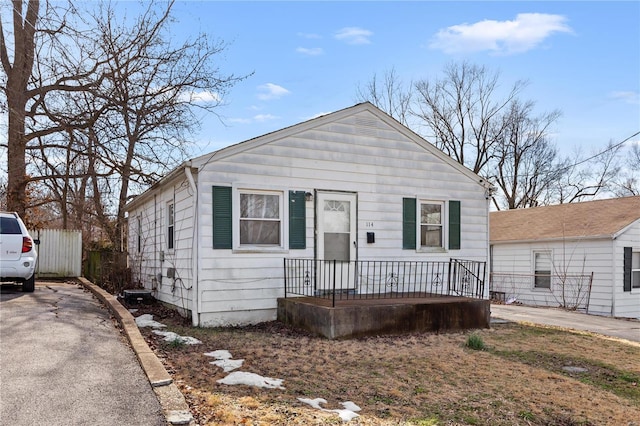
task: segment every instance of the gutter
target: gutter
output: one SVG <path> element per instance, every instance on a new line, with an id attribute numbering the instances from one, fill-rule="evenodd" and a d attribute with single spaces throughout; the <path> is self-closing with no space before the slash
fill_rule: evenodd
<path id="1" fill-rule="evenodd" d="M 571 236 L 559 237 L 548 238 L 530 239 L 524 239 L 502 240 L 490 240 L 491 244 L 498 245 L 502 244 L 525 243 L 536 243 L 545 242 L 543 243 L 556 242 L 580 241 L 589 240 L 608 239 L 612 239 L 615 237 L 610 234 L 602 234 L 598 235 Z"/>
<path id="2" fill-rule="evenodd" d="M 192 324 L 195 328 L 199 326 L 199 304 L 199 273 L 199 253 L 198 249 L 200 241 L 199 240 L 199 227 L 198 220 L 199 216 L 198 211 L 198 189 L 193 176 L 192 171 L 190 166 L 185 165 L 185 175 L 193 192 L 192 205 L 193 216 L 192 255 L 192 300 L 191 312 L 192 314 Z"/>

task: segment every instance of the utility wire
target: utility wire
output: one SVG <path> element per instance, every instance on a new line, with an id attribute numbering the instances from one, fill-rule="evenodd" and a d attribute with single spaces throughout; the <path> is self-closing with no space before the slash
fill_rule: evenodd
<path id="1" fill-rule="evenodd" d="M 577 166 L 588 162 L 592 160 L 618 148 L 623 145 L 628 141 L 636 136 L 640 135 L 640 131 L 638 131 L 631 135 L 620 142 L 610 146 L 603 150 L 587 158 L 561 168 L 548 171 L 544 172 L 537 172 L 536 175 L 546 175 L 553 174 L 566 171 L 571 169 Z M 530 175 L 525 173 L 526 174 L 520 174 L 521 177 L 527 179 L 531 177 Z M 509 175 L 505 175 L 504 178 L 513 178 L 513 176 Z"/>

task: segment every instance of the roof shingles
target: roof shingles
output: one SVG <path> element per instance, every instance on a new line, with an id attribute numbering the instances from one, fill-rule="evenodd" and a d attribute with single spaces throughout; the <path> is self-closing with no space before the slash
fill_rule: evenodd
<path id="1" fill-rule="evenodd" d="M 529 241 L 553 239 L 612 236 L 616 233 L 640 218 L 640 196 L 628 197 L 530 208 L 491 212 L 490 217 L 490 242 Z"/>

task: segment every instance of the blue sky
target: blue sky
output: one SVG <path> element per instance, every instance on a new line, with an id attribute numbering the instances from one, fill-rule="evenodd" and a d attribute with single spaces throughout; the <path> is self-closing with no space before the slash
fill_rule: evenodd
<path id="1" fill-rule="evenodd" d="M 465 60 L 500 72 L 500 80 L 505 90 L 518 80 L 529 80 L 529 85 L 521 97 L 536 101 L 537 113 L 559 109 L 563 114 L 553 129 L 554 140 L 563 153 L 580 147 L 586 153 L 604 146 L 609 141 L 619 142 L 640 130 L 640 1 L 609 2 L 518 2 L 478 1 L 456 2 L 258 2 L 186 1 L 175 4 L 175 39 L 202 31 L 230 44 L 219 58 L 221 72 L 240 75 L 254 72 L 252 76 L 236 85 L 224 99 L 226 105 L 219 110 L 227 126 L 212 118 L 206 119 L 197 142 L 196 155 L 249 139 L 317 116 L 353 105 L 358 85 L 364 86 L 374 74 L 381 76 L 392 67 L 403 81 L 440 77 L 445 63 Z"/>

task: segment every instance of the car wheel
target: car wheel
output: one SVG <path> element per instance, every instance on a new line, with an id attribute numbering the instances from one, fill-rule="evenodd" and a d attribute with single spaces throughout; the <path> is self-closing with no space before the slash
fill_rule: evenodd
<path id="1" fill-rule="evenodd" d="M 28 279 L 23 282 L 22 287 L 22 291 L 25 292 L 34 292 L 35 288 L 35 274 Z"/>

